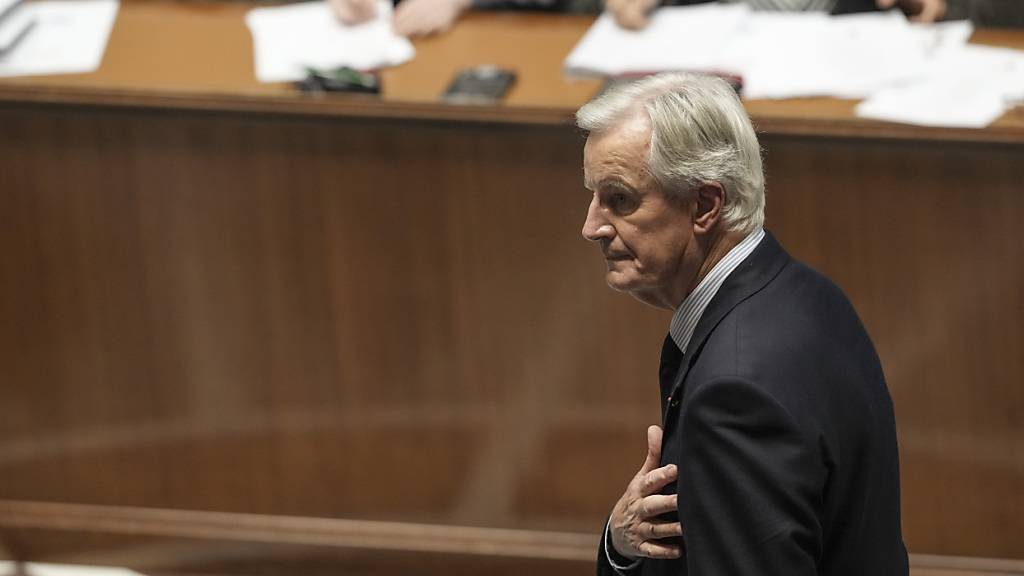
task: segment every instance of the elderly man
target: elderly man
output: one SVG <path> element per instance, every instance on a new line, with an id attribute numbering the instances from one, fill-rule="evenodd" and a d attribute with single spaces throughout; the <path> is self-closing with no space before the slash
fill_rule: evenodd
<path id="1" fill-rule="evenodd" d="M 901 534 L 898 459 L 893 407 L 876 353 L 852 306 L 834 283 L 790 257 L 763 227 L 764 193 L 760 149 L 748 116 L 731 88 L 719 79 L 668 73 L 612 90 L 578 110 L 578 125 L 589 133 L 584 152 L 585 186 L 593 192 L 582 235 L 600 248 L 607 264 L 606 283 L 648 304 L 674 312 L 661 355 L 662 426 L 648 429 L 648 458 L 611 512 L 599 553 L 598 574 L 688 574 L 692 576 L 907 575 L 907 557 Z"/>

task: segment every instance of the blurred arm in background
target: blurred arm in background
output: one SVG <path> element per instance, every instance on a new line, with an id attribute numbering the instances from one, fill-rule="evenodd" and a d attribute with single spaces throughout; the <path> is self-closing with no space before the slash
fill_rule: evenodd
<path id="1" fill-rule="evenodd" d="M 826 10 L 836 12 L 851 12 L 881 9 L 900 8 L 912 21 L 931 22 L 939 20 L 947 10 L 946 0 L 741 0 L 756 9 L 769 10 Z M 656 0 L 606 0 L 605 9 L 612 14 L 620 26 L 629 29 L 640 29 L 646 26 L 651 12 L 659 5 L 701 4 L 708 0 L 682 0 L 663 2 Z"/>
<path id="2" fill-rule="evenodd" d="M 560 7 L 558 0 L 403 0 L 395 9 L 393 24 L 396 33 L 405 36 L 424 36 L 446 31 L 464 10 L 471 7 L 484 9 L 525 8 L 556 9 Z M 355 24 L 366 21 L 376 16 L 376 0 L 329 0 L 337 16 L 344 24 Z"/>

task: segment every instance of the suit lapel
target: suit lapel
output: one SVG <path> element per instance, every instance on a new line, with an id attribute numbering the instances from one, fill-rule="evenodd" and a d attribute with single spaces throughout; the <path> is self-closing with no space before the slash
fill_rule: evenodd
<path id="1" fill-rule="evenodd" d="M 679 369 L 668 397 L 673 407 L 682 399 L 682 384 L 703 348 L 705 341 L 726 315 L 741 302 L 762 289 L 776 276 L 790 259 L 788 255 L 768 231 L 754 251 L 725 280 L 702 314 L 680 363 Z M 670 410 L 666 410 L 666 420 Z"/>

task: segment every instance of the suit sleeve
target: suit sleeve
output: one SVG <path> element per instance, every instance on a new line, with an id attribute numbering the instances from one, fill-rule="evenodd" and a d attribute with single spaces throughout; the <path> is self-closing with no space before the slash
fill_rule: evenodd
<path id="1" fill-rule="evenodd" d="M 597 570 L 597 576 L 620 576 L 640 573 L 640 562 L 635 559 L 626 558 L 617 552 L 610 544 L 608 538 L 608 520 L 607 518 L 602 533 L 601 541 L 598 547 Z M 623 569 L 619 569 L 611 563 L 614 561 L 619 566 L 623 567 Z"/>
<path id="2" fill-rule="evenodd" d="M 689 576 L 815 576 L 822 547 L 821 523 L 819 518 L 826 472 L 816 443 L 796 423 L 787 410 L 771 395 L 751 383 L 737 380 L 719 380 L 701 386 L 683 403 L 681 419 L 680 478 L 678 485 L 680 519 L 684 528 L 685 556 Z"/>

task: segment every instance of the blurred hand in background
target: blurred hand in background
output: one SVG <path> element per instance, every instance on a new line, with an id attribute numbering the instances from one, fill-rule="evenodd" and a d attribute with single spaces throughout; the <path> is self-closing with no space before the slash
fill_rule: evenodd
<path id="1" fill-rule="evenodd" d="M 403 36 L 424 36 L 445 31 L 452 25 L 462 11 L 469 7 L 471 0 L 405 0 L 398 5 L 394 12 L 393 26 L 396 33 Z M 347 26 L 366 22 L 377 16 L 376 0 L 328 0 L 339 20 Z"/>
<path id="2" fill-rule="evenodd" d="M 396 7 L 393 26 L 396 33 L 400 35 L 409 37 L 422 36 L 443 32 L 450 28 L 461 12 L 470 6 L 470 0 L 404 0 Z"/>
<path id="3" fill-rule="evenodd" d="M 624 28 L 633 30 L 637 30 L 641 29 L 647 25 L 649 19 L 649 15 L 658 4 L 657 0 L 607 0 L 605 4 L 605 10 L 611 13 L 618 24 Z"/>
<path id="4" fill-rule="evenodd" d="M 900 8 L 908 17 L 911 21 L 920 22 L 934 22 L 939 20 L 945 15 L 947 8 L 946 0 L 877 0 L 877 6 L 881 9 L 889 9 L 895 7 Z"/>
<path id="5" fill-rule="evenodd" d="M 377 13 L 376 4 L 376 0 L 329 0 L 329 2 L 339 20 L 343 23 L 349 25 L 358 24 L 369 20 L 375 17 Z"/>
<path id="6" fill-rule="evenodd" d="M 648 23 L 651 12 L 659 5 L 659 0 L 605 0 L 605 10 L 609 12 L 620 26 L 627 29 L 636 30 L 644 28 Z M 947 8 L 946 0 L 876 0 L 877 7 L 884 10 L 896 7 L 902 10 L 910 20 L 917 22 L 934 22 L 940 19 L 945 15 Z"/>

